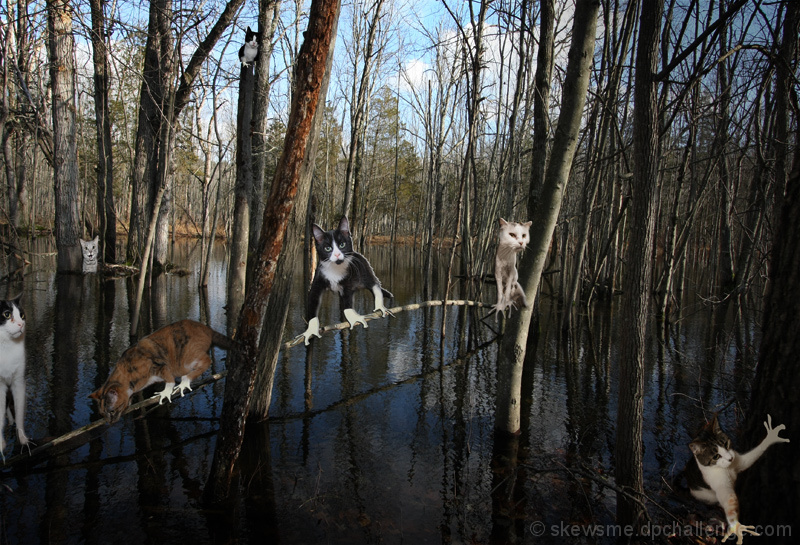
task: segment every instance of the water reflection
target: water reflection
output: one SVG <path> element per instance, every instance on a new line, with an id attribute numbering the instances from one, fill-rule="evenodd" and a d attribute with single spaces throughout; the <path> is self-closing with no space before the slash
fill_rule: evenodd
<path id="1" fill-rule="evenodd" d="M 249 424 L 237 473 L 238 496 L 224 509 L 206 512 L 199 503 L 213 453 L 224 385 L 216 383 L 172 404 L 127 417 L 87 442 L 51 453 L 35 463 L 2 471 L 0 543 L 213 542 L 217 543 L 490 542 L 535 542 L 529 525 L 608 521 L 615 497 L 609 489 L 570 470 L 613 473 L 617 340 L 626 330 L 613 320 L 613 305 L 595 304 L 573 333 L 562 332 L 556 307 L 543 297 L 540 322 L 531 338 L 523 381 L 523 431 L 518 437 L 497 439 L 493 430 L 496 348 L 494 331 L 462 309 L 448 309 L 445 342 L 441 343 L 442 308 L 427 308 L 323 337 L 280 355 L 269 422 Z M 40 247 L 24 283 L 28 328 L 28 433 L 38 444 L 99 418 L 87 395 L 103 383 L 116 359 L 129 345 L 132 281 L 103 279 L 97 275 L 56 277 L 49 249 Z M 721 419 L 727 429 L 736 428 L 737 402 L 745 400 L 758 340 L 754 323 L 747 314 L 689 306 L 682 321 L 652 337 L 646 374 L 645 475 L 648 491 L 658 497 L 667 478 L 686 461 L 685 445 L 705 410 L 727 407 Z M 139 329 L 142 334 L 179 319 L 193 318 L 225 331 L 225 258 L 222 246 L 216 247 L 207 291 L 198 291 L 196 274 L 156 276 L 148 286 Z M 412 249 L 367 248 L 366 253 L 398 306 L 422 300 L 423 283 Z M 299 274 L 285 335 L 289 339 L 305 329 L 301 309 Z M 200 251 L 197 243 L 177 243 L 173 260 L 194 272 Z M 320 314 L 322 324 L 339 321 L 338 303 L 328 294 Z M 225 351 L 216 351 L 213 371 L 224 369 Z M 356 298 L 356 308 L 370 310 L 371 298 Z M 444 286 L 442 265 L 430 285 Z M 562 542 L 558 537 L 543 535 L 536 542 Z"/>

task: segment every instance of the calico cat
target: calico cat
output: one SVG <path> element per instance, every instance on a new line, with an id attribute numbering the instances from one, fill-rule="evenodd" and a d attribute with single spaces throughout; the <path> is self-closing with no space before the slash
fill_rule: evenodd
<path id="1" fill-rule="evenodd" d="M 97 235 L 94 239 L 87 241 L 80 239 L 80 241 L 83 257 L 83 264 L 82 269 L 83 273 L 96 273 L 98 264 L 98 246 L 99 238 Z"/>
<path id="2" fill-rule="evenodd" d="M 211 364 L 209 351 L 213 345 L 229 350 L 233 345 L 233 340 L 196 321 L 182 320 L 166 326 L 141 339 L 123 353 L 103 386 L 88 396 L 98 402 L 99 411 L 109 424 L 115 423 L 130 404 L 131 395 L 156 382 L 165 382 L 165 388 L 159 392 L 159 404 L 171 400 L 171 395 L 179 391 L 182 397 L 185 390 L 191 391 L 190 382 L 201 375 Z M 181 377 L 181 383 L 175 388 L 175 377 Z"/>
<path id="3" fill-rule="evenodd" d="M 779 432 L 786 428 L 783 424 L 773 428 L 770 414 L 764 425 L 768 434 L 758 446 L 746 453 L 740 454 L 731 449 L 731 441 L 721 429 L 715 414 L 712 421 L 704 426 L 689 445 L 695 460 L 690 460 L 684 471 L 690 492 L 694 498 L 710 504 L 719 504 L 724 510 L 727 518 L 728 528 L 723 541 L 732 536 L 737 535 L 737 544 L 741 544 L 745 532 L 755 535 L 754 527 L 741 524 L 738 519 L 739 515 L 738 498 L 734 490 L 734 485 L 738 474 L 747 469 L 765 453 L 769 446 L 790 440 L 779 436 Z"/>
<path id="4" fill-rule="evenodd" d="M 351 328 L 360 323 L 367 327 L 366 319 L 352 308 L 354 292 L 359 289 L 370 289 L 374 295 L 375 305 L 373 312 L 380 311 L 384 317 L 390 313 L 384 305 L 384 298 L 392 299 L 393 295 L 382 287 L 372 267 L 364 256 L 354 251 L 352 247 L 352 239 L 347 218 L 343 216 L 336 230 L 325 231 L 314 223 L 312 227 L 319 263 L 308 294 L 307 316 L 308 328 L 302 335 L 307 346 L 312 335 L 320 337 L 318 313 L 323 292 L 329 289 L 340 295 L 340 307 Z"/>
<path id="5" fill-rule="evenodd" d="M 502 313 L 511 308 L 519 309 L 521 307 L 527 308 L 528 304 L 525 293 L 518 281 L 518 272 L 516 266 L 516 255 L 526 249 L 529 239 L 529 229 L 532 223 L 531 221 L 523 223 L 509 222 L 500 217 L 499 222 L 498 240 L 495 261 L 495 277 L 497 285 L 497 301 L 492 312 Z"/>
<path id="6" fill-rule="evenodd" d="M 24 423 L 26 400 L 25 363 L 26 358 L 25 349 L 25 313 L 21 306 L 21 295 L 11 300 L 0 300 L 0 455 L 5 460 L 3 452 L 5 448 L 4 431 L 6 415 L 10 424 L 16 422 L 17 436 L 21 446 L 29 446 L 29 441 L 24 429 Z"/>
<path id="7" fill-rule="evenodd" d="M 252 31 L 248 25 L 245 35 L 245 44 L 240 48 L 238 53 L 240 61 L 244 67 L 248 67 L 254 62 L 258 55 L 260 42 L 260 33 Z"/>

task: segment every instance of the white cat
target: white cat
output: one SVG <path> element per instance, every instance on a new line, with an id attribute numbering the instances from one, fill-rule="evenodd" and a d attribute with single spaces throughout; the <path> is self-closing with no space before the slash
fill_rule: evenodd
<path id="1" fill-rule="evenodd" d="M 24 429 L 24 421 L 26 401 L 25 362 L 25 314 L 21 307 L 21 295 L 11 300 L 0 300 L 0 456 L 5 460 L 4 450 L 6 445 L 4 437 L 5 420 L 7 415 L 10 424 L 16 422 L 17 435 L 20 445 L 27 446 L 29 441 Z"/>
<path id="2" fill-rule="evenodd" d="M 495 313 L 503 313 L 508 309 L 513 308 L 518 309 L 522 307 L 527 308 L 528 304 L 525 293 L 518 281 L 518 272 L 516 266 L 516 256 L 526 248 L 529 240 L 529 230 L 532 222 L 530 221 L 524 223 L 508 222 L 500 217 L 495 264 L 495 277 L 497 285 L 497 301 L 493 308 Z"/>
<path id="3" fill-rule="evenodd" d="M 80 240 L 83 258 L 83 265 L 82 269 L 83 273 L 96 273 L 98 264 L 98 247 L 99 237 L 97 236 L 90 241 Z"/>

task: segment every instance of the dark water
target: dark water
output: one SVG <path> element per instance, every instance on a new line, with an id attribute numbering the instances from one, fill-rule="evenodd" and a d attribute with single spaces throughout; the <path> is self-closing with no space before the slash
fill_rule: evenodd
<path id="1" fill-rule="evenodd" d="M 249 425 L 238 470 L 238 496 L 227 508 L 209 511 L 200 502 L 213 454 L 224 385 L 219 382 L 142 416 L 129 415 L 71 450 L 55 450 L 32 465 L 15 465 L 0 474 L 0 543 L 513 543 L 565 542 L 565 532 L 601 531 L 614 520 L 614 492 L 599 481 L 613 475 L 618 339 L 626 333 L 612 306 L 596 306 L 570 338 L 561 333 L 553 302 L 544 296 L 536 344 L 531 345 L 524 378 L 523 431 L 515 442 L 496 441 L 493 430 L 497 344 L 493 340 L 494 319 L 481 322 L 462 309 L 449 309 L 444 343 L 440 342 L 442 312 L 440 308 L 407 312 L 315 340 L 311 351 L 300 346 L 282 353 L 277 371 L 269 422 Z M 55 277 L 52 249 L 40 242 L 24 284 L 27 317 L 28 435 L 39 444 L 98 418 L 88 395 L 104 381 L 117 357 L 127 348 L 133 284 L 125 279 L 101 281 L 96 275 Z M 744 406 L 758 342 L 753 322 L 726 324 L 725 313 L 700 304 L 688 304 L 682 321 L 663 340 L 653 335 L 646 368 L 645 427 L 645 477 L 649 496 L 670 510 L 682 509 L 665 484 L 688 459 L 687 443 L 706 411 L 722 408 L 722 424 L 734 432 Z M 215 254 L 207 298 L 198 295 L 196 274 L 155 278 L 143 310 L 149 330 L 183 318 L 202 319 L 221 332 L 226 329 L 224 248 Z M 422 301 L 422 284 L 410 249 L 372 248 L 364 250 L 398 305 Z M 200 249 L 191 242 L 178 243 L 173 260 L 194 272 Z M 304 329 L 299 294 L 290 310 L 287 340 Z M 326 298 L 321 324 L 337 321 L 337 303 Z M 6 428 L 7 458 L 16 444 L 13 428 Z M 225 368 L 225 352 L 216 350 L 215 371 Z M 372 303 L 365 298 L 355 304 L 366 312 Z M 581 534 L 570 542 L 595 542 Z M 659 509 L 650 507 L 658 521 L 664 519 Z M 493 298 L 493 287 L 487 287 L 486 302 Z"/>

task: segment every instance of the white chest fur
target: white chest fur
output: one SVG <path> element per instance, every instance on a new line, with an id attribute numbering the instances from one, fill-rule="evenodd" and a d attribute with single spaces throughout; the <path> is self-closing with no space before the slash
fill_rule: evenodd
<path id="1" fill-rule="evenodd" d="M 21 373 L 24 375 L 25 369 L 25 347 L 23 338 L 14 339 L 10 339 L 4 332 L 0 332 L 0 380 L 8 384 Z"/>
<path id="2" fill-rule="evenodd" d="M 329 261 L 323 262 L 320 266 L 321 272 L 330 284 L 331 290 L 342 296 L 343 289 L 340 283 L 347 277 L 348 269 L 348 261 L 346 260 L 339 264 Z"/>

